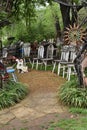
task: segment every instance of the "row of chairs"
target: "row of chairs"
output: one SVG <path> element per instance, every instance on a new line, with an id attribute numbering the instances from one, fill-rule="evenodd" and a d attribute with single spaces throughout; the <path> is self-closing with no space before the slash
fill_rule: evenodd
<path id="1" fill-rule="evenodd" d="M 52 72 L 54 72 L 57 64 L 58 67 L 57 72 L 58 75 L 60 75 L 61 71 L 62 68 L 62 73 L 64 79 L 65 75 L 66 74 L 68 75 L 66 76 L 69 82 L 71 75 L 75 75 L 76 73 L 75 69 L 74 64 L 73 62 L 76 56 L 76 48 L 73 46 L 63 46 L 61 50 L 61 56 L 60 60 L 58 59 L 59 60 L 54 60 L 54 63 Z"/>
<path id="2" fill-rule="evenodd" d="M 54 46 L 51 44 L 50 44 L 47 49 L 47 56 L 48 57 L 44 58 L 44 46 L 40 45 L 38 49 L 38 55 L 35 59 L 34 57 L 32 63 L 29 58 L 29 60 L 32 65 L 32 70 L 33 68 L 36 63 L 36 69 L 38 69 L 38 65 L 44 63 L 45 67 L 45 71 L 47 66 L 47 61 L 50 61 L 48 60 L 52 61 L 53 59 Z M 7 73 L 11 75 L 13 81 L 14 80 L 16 83 L 18 81 L 17 77 L 15 73 L 15 69 L 11 67 L 7 67 L 6 69 Z M 7 53 L 3 53 L 6 54 L 5 56 L 4 54 L 3 58 L 7 58 L 7 54 Z M 23 60 L 23 64 L 21 61 L 22 65 L 23 67 L 24 61 L 26 64 L 25 58 Z M 30 53 L 30 48 L 29 50 L 29 55 Z M 2 62 L 3 62 L 3 61 L 2 60 Z M 43 62 L 42 63 L 42 61 L 43 61 Z M 20 67 L 21 69 L 21 66 Z"/>
<path id="3" fill-rule="evenodd" d="M 64 79 L 66 73 L 67 76 L 66 76 L 69 82 L 71 75 L 72 75 L 76 74 L 73 62 L 76 56 L 76 50 L 75 46 L 68 46 L 66 45 L 62 47 L 60 52 L 61 54 L 60 59 L 58 58 L 59 59 L 55 59 L 53 53 L 54 55 L 54 49 L 55 49 L 53 45 L 51 44 L 50 44 L 47 49 L 47 55 L 45 59 L 44 56 L 44 46 L 41 45 L 38 49 L 38 54 L 37 58 L 33 58 L 32 67 L 33 70 L 35 63 L 36 65 L 36 70 L 38 69 L 38 65 L 45 65 L 45 71 L 46 69 L 49 61 L 51 64 L 52 65 L 53 65 L 52 73 L 53 71 L 54 73 L 57 65 L 57 74 L 60 75 L 61 71 L 62 68 L 62 74 Z"/>
<path id="4" fill-rule="evenodd" d="M 50 44 L 47 48 L 46 58 L 45 56 L 44 58 L 44 46 L 42 45 L 39 46 L 38 51 L 37 57 L 33 58 L 32 67 L 33 70 L 35 63 L 36 65 L 36 70 L 37 70 L 39 65 L 42 65 L 40 66 L 44 65 L 45 67 L 45 71 L 46 69 L 49 61 L 50 62 L 52 63 L 53 62 L 54 54 L 54 50 L 57 48 L 54 48 L 53 44 Z"/>
<path id="5" fill-rule="evenodd" d="M 47 48 L 46 58 L 45 56 L 44 58 L 44 50 L 45 52 L 44 47 L 45 46 L 41 45 L 39 46 L 38 51 L 37 57 L 33 58 L 33 59 L 32 63 L 31 61 L 32 67 L 33 70 L 35 64 L 36 66 L 36 70 L 37 70 L 39 65 L 41 65 L 41 68 L 43 64 L 45 66 L 45 70 L 46 70 L 48 65 L 49 65 L 48 63 L 50 62 L 50 65 L 53 65 L 52 73 L 53 71 L 54 73 L 57 65 L 57 74 L 60 75 L 61 71 L 62 68 L 62 74 L 64 79 L 66 73 L 68 75 L 66 76 L 69 81 L 71 76 L 71 75 L 76 73 L 75 70 L 73 62 L 76 56 L 76 48 L 73 46 L 64 46 L 62 47 L 60 53 L 61 53 L 60 60 L 59 58 L 57 59 L 54 58 L 54 50 L 56 50 L 56 55 L 57 53 L 57 48 L 54 48 L 53 44 L 50 44 Z M 16 77 L 14 72 L 16 71 L 12 68 L 8 68 L 7 71 L 9 73 L 11 73 L 14 80 L 15 81 L 17 81 L 17 77 Z"/>

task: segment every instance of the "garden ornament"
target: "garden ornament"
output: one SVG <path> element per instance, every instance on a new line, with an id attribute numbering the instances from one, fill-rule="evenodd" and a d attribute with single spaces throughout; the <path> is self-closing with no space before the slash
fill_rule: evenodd
<path id="1" fill-rule="evenodd" d="M 71 25 L 67 28 L 66 29 L 64 37 L 65 44 L 72 45 L 76 46 L 77 49 L 79 44 L 81 46 L 82 44 L 82 48 L 79 48 L 77 54 L 77 55 L 74 61 L 74 65 L 76 70 L 77 75 L 79 84 L 80 87 L 85 86 L 87 86 L 87 79 L 85 73 L 85 69 L 87 66 L 87 40 L 85 40 L 86 38 L 86 30 L 85 32 L 82 28 L 81 29 L 79 25 L 74 24 L 74 26 L 71 26 Z"/>
<path id="2" fill-rule="evenodd" d="M 24 65 L 23 59 L 16 59 L 17 65 L 16 67 L 19 73 L 29 72 L 28 71 L 28 67 Z"/>
<path id="3" fill-rule="evenodd" d="M 80 26 L 75 24 L 72 26 L 70 24 L 68 28 L 67 26 L 65 33 L 64 31 L 65 36 L 64 34 L 64 39 L 65 43 L 69 45 L 69 44 L 72 45 L 76 45 L 84 41 L 82 40 L 85 39 L 86 34 L 84 29 L 78 27 Z"/>

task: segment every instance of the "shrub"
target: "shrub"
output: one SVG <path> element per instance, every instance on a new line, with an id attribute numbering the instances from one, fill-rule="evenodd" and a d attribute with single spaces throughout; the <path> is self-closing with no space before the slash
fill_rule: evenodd
<path id="1" fill-rule="evenodd" d="M 87 108 L 87 89 L 85 88 L 80 88 L 78 87 L 78 83 L 74 78 L 74 80 L 67 82 L 61 86 L 58 94 L 60 101 L 61 101 L 66 105 L 73 106 L 74 107 Z"/>
<path id="2" fill-rule="evenodd" d="M 3 108 L 9 107 L 13 105 L 14 105 L 19 102 L 23 99 L 24 99 L 24 98 L 28 93 L 28 91 L 26 87 L 25 88 L 25 84 L 24 86 L 23 84 L 10 81 L 9 81 L 4 88 L 0 90 L 0 109 L 5 109 Z"/>

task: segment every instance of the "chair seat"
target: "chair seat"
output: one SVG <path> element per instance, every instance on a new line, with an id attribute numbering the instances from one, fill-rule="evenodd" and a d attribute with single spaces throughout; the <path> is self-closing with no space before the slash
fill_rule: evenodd
<path id="1" fill-rule="evenodd" d="M 74 66 L 74 65 L 73 61 L 72 63 L 68 63 L 68 66 Z"/>
<path id="2" fill-rule="evenodd" d="M 39 58 L 33 58 L 33 60 L 37 60 Z"/>
<path id="3" fill-rule="evenodd" d="M 10 74 L 12 78 L 13 81 L 17 82 L 18 81 L 17 77 L 15 73 L 15 69 L 14 69 L 11 67 L 7 67 L 6 69 L 8 74 Z"/>
<path id="4" fill-rule="evenodd" d="M 44 58 L 41 60 L 45 61 L 49 61 L 54 59 L 52 58 Z"/>
<path id="5" fill-rule="evenodd" d="M 70 63 L 66 61 L 61 61 L 58 63 L 62 64 L 66 64 L 66 65 Z"/>
<path id="6" fill-rule="evenodd" d="M 16 70 L 12 68 L 8 68 L 10 69 L 7 69 L 7 73 L 14 73 L 15 71 Z"/>
<path id="7" fill-rule="evenodd" d="M 57 63 L 62 62 L 68 62 L 65 60 L 60 60 L 56 59 L 56 60 L 53 61 L 55 62 L 59 62 Z"/>

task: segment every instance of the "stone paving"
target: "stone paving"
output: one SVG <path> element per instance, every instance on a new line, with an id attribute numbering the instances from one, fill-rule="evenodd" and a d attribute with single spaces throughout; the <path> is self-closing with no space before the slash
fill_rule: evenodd
<path id="1" fill-rule="evenodd" d="M 53 84 L 52 78 L 55 82 L 55 76 L 57 81 L 58 79 L 59 78 L 55 75 L 49 72 L 45 73 L 45 77 L 46 75 L 48 80 L 47 80 L 49 85 L 51 85 L 51 88 L 47 89 L 47 92 L 46 89 L 46 85 L 43 91 L 43 89 L 39 91 L 38 87 L 34 92 L 34 88 L 32 87 L 34 84 L 34 80 L 36 83 L 36 85 L 40 83 L 41 83 L 41 79 L 43 83 L 44 82 L 44 77 L 43 79 L 44 75 L 42 71 L 42 73 L 40 72 L 42 74 L 38 74 L 38 72 L 34 71 L 36 72 L 30 72 L 29 74 L 31 73 L 30 79 L 29 80 L 30 88 L 29 92 L 30 91 L 28 96 L 22 101 L 18 104 L 7 109 L 3 110 L 0 111 L 0 125 L 5 124 L 15 119 L 17 121 L 22 121 L 27 120 L 29 119 L 30 121 L 47 115 L 47 114 L 54 113 L 60 113 L 67 112 L 67 108 L 66 108 L 58 103 L 57 96 L 57 88 L 56 86 L 53 92 L 52 87 L 52 85 L 55 86 L 55 84 Z M 40 82 L 38 78 L 38 82 L 37 83 L 35 79 L 34 79 L 35 76 L 37 76 L 35 77 L 40 76 Z M 23 82 L 24 82 L 20 77 L 24 78 L 23 77 L 23 75 L 21 76 L 19 75 L 20 80 Z M 42 84 L 41 88 L 42 87 L 44 87 L 44 84 Z M 61 79 L 60 77 L 61 81 L 63 81 L 62 77 Z M 26 82 L 28 85 L 27 81 Z M 34 77 L 33 76 L 34 73 Z M 29 78 L 29 76 L 27 77 Z M 35 85 L 34 87 L 36 87 Z M 4 130 L 3 128 L 2 130 Z M 50 84 L 49 83 L 50 81 Z M 56 85 L 57 87 L 57 84 Z"/>
<path id="2" fill-rule="evenodd" d="M 53 113 L 57 113 L 55 112 L 61 113 L 65 111 L 66 109 L 64 107 L 60 106 L 58 106 L 57 101 L 55 95 L 55 93 L 51 93 L 47 94 L 45 93 L 44 95 L 44 92 L 42 96 L 42 94 L 37 95 L 32 98 L 32 101 L 29 97 L 28 95 L 27 99 L 28 97 L 28 100 L 26 99 L 20 103 L 11 108 L 0 111 L 0 124 L 5 124 L 9 122 L 11 120 L 15 118 L 17 118 L 21 120 L 24 120 L 29 118 L 30 120 L 34 120 L 34 119 L 47 115 L 45 114 Z"/>

